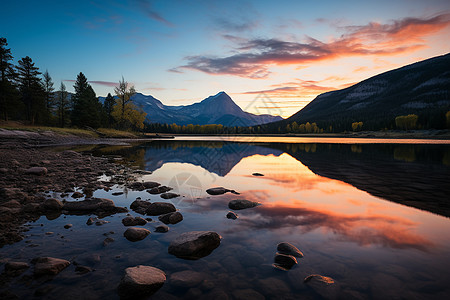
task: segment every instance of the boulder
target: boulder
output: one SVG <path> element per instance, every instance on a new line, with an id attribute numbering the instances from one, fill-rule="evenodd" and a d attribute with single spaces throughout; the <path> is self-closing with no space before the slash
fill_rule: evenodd
<path id="1" fill-rule="evenodd" d="M 159 187 L 155 187 L 147 190 L 148 193 L 153 194 L 158 194 L 165 193 L 173 189 L 171 187 L 163 186 L 157 186 Z"/>
<path id="2" fill-rule="evenodd" d="M 80 201 L 76 201 L 66 202 L 63 207 L 63 209 L 68 211 L 93 212 L 100 210 L 111 212 L 122 212 L 122 208 L 116 207 L 113 201 L 109 199 L 99 198 L 93 198 Z"/>
<path id="3" fill-rule="evenodd" d="M 127 268 L 123 277 L 118 287 L 118 291 L 119 295 L 122 299 L 132 299 L 136 298 L 147 297 L 155 293 L 159 289 L 161 288 L 166 280 L 166 274 L 161 270 L 153 267 L 140 265 L 139 266 Z"/>
<path id="4" fill-rule="evenodd" d="M 232 219 L 234 220 L 238 218 L 238 215 L 235 213 L 231 211 L 229 212 L 228 212 L 226 216 L 228 219 Z"/>
<path id="5" fill-rule="evenodd" d="M 170 285 L 177 287 L 185 288 L 189 288 L 194 287 L 198 285 L 204 280 L 204 276 L 202 273 L 189 270 L 173 273 L 170 277 Z"/>
<path id="6" fill-rule="evenodd" d="M 87 225 L 91 225 L 94 224 L 97 219 L 97 218 L 90 217 L 86 222 Z"/>
<path id="7" fill-rule="evenodd" d="M 279 253 L 290 255 L 300 258 L 304 257 L 303 253 L 296 247 L 291 244 L 286 242 L 282 242 L 277 245 L 277 249 Z"/>
<path id="8" fill-rule="evenodd" d="M 228 207 L 231 209 L 235 210 L 239 210 L 256 207 L 256 206 L 260 205 L 260 203 L 247 200 L 241 200 L 237 199 L 239 200 L 233 200 L 229 202 Z"/>
<path id="9" fill-rule="evenodd" d="M 183 219 L 183 217 L 181 213 L 177 212 L 173 212 L 169 213 L 162 215 L 159 216 L 158 219 L 165 224 L 176 224 L 182 221 Z"/>
<path id="10" fill-rule="evenodd" d="M 166 225 L 160 225 L 155 228 L 155 232 L 164 233 L 165 233 L 169 231 L 169 227 Z"/>
<path id="11" fill-rule="evenodd" d="M 145 212 L 147 209 L 151 204 L 151 202 L 138 199 L 137 199 L 131 203 L 130 208 L 136 212 L 141 214 L 145 214 Z"/>
<path id="12" fill-rule="evenodd" d="M 145 189 L 150 189 L 160 186 L 161 184 L 156 182 L 152 182 L 148 181 L 150 182 L 144 182 L 142 183 Z"/>
<path id="13" fill-rule="evenodd" d="M 130 227 L 132 228 L 128 228 L 123 234 L 126 239 L 133 242 L 139 241 L 145 239 L 150 233 L 150 231 L 144 228 Z"/>
<path id="14" fill-rule="evenodd" d="M 67 224 L 63 226 L 65 227 L 63 228 L 68 229 L 70 228 L 74 225 L 72 224 Z"/>
<path id="15" fill-rule="evenodd" d="M 38 276 L 43 275 L 56 275 L 59 273 L 68 266 L 70 265 L 70 262 L 66 260 L 62 259 L 55 258 L 49 257 L 38 257 L 40 258 L 36 258 L 31 261 L 35 264 L 34 269 L 34 275 Z"/>
<path id="16" fill-rule="evenodd" d="M 42 205 L 42 207 L 44 210 L 51 211 L 58 211 L 62 209 L 63 207 L 63 203 L 59 200 L 51 198 L 50 199 L 46 199 Z"/>
<path id="17" fill-rule="evenodd" d="M 46 175 L 48 171 L 47 168 L 43 167 L 31 167 L 25 171 L 25 174 L 27 174 L 39 176 Z"/>
<path id="18" fill-rule="evenodd" d="M 207 193 L 211 195 L 219 195 L 224 194 L 228 192 L 230 192 L 234 194 L 239 194 L 239 193 L 233 190 L 227 189 L 223 187 L 214 187 L 216 188 L 211 188 L 206 190 Z"/>
<path id="19" fill-rule="evenodd" d="M 143 191 L 145 189 L 143 183 L 141 182 L 133 182 L 130 186 L 131 189 L 134 190 Z"/>
<path id="20" fill-rule="evenodd" d="M 30 266 L 28 263 L 24 262 L 17 262 L 11 261 L 13 262 L 7 262 L 5 265 L 5 272 L 15 272 L 20 271 L 22 272 L 30 267 Z"/>
<path id="21" fill-rule="evenodd" d="M 170 199 L 175 198 L 180 196 L 179 194 L 168 192 L 170 193 L 164 193 L 160 195 L 161 198 L 166 199 Z"/>
<path id="22" fill-rule="evenodd" d="M 170 244 L 168 250 L 169 254 L 175 255 L 180 258 L 189 259 L 198 259 L 208 255 L 215 249 L 220 245 L 221 236 L 215 232 L 209 231 L 193 231 L 191 232 L 187 232 L 180 235 L 174 240 Z"/>
<path id="23" fill-rule="evenodd" d="M 151 203 L 146 210 L 146 214 L 152 216 L 156 216 L 169 213 L 171 212 L 175 212 L 177 210 L 176 209 L 174 205 L 170 203 L 160 202 L 153 202 L 155 203 Z"/>
<path id="24" fill-rule="evenodd" d="M 72 198 L 81 198 L 85 196 L 80 192 L 75 192 L 72 194 Z"/>
<path id="25" fill-rule="evenodd" d="M 131 226 L 144 225 L 148 222 L 146 220 L 141 217 L 136 217 L 128 216 L 123 219 L 122 220 L 123 225 L 126 226 Z"/>

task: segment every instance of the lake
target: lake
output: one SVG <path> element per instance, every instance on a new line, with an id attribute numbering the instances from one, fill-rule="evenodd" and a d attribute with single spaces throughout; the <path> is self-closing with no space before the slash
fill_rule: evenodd
<path id="1" fill-rule="evenodd" d="M 168 279 L 164 285 L 152 298 L 157 299 L 446 299 L 450 296 L 450 146 L 449 141 L 348 139 L 221 137 L 178 137 L 172 140 L 156 140 L 127 146 L 85 146 L 74 149 L 98 156 L 118 157 L 118 163 L 153 172 L 137 180 L 155 181 L 173 188 L 181 197 L 163 201 L 160 196 L 116 186 L 111 191 L 97 190 L 93 196 L 113 199 L 117 206 L 128 207 L 138 197 L 152 201 L 172 202 L 184 216 L 184 221 L 171 226 L 168 233 L 157 233 L 153 230 L 160 223 L 156 217 L 144 227 L 153 232 L 143 241 L 131 242 L 123 237 L 124 227 L 121 222 L 126 214 L 118 214 L 103 218 L 110 222 L 101 226 L 86 226 L 87 216 L 63 215 L 51 220 L 44 217 L 30 224 L 25 240 L 1 249 L 3 256 L 22 260 L 40 256 L 53 256 L 77 261 L 96 270 L 84 275 L 65 270 L 49 282 L 13 282 L 10 287 L 20 298 L 32 297 L 37 288 L 51 288 L 45 299 L 118 299 L 116 289 L 125 268 L 138 265 L 154 266 L 166 272 Z M 209 255 L 197 260 L 183 260 L 167 253 L 168 244 L 181 233 L 195 230 L 212 230 L 222 235 L 221 245 Z M 283 271 L 272 267 L 279 242 L 290 242 L 305 254 L 291 270 Z M 190 286 L 178 286 L 171 283 L 170 274 L 187 270 L 202 273 L 203 280 Z M 235 199 L 244 199 L 260 202 L 261 206 L 237 211 L 238 220 L 227 219 L 228 202 Z M 303 279 L 313 273 L 333 278 L 335 284 L 322 287 L 306 284 Z M 213 196 L 206 193 L 208 188 L 221 186 L 237 191 L 239 195 L 229 193 Z M 114 238 L 114 242 L 105 247 L 102 243 L 107 236 Z M 70 230 L 62 228 L 67 223 L 74 224 Z M 124 191 L 121 196 L 112 196 L 116 191 Z M 265 176 L 253 176 L 255 172 Z M 130 215 L 139 216 L 133 210 Z"/>

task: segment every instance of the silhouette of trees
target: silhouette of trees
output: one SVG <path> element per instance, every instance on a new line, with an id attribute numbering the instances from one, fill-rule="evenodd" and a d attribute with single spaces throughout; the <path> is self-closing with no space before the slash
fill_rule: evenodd
<path id="1" fill-rule="evenodd" d="M 16 110 L 18 109 L 17 100 L 18 95 L 14 82 L 16 75 L 14 68 L 14 66 L 11 62 L 13 58 L 11 53 L 11 49 L 6 47 L 8 44 L 6 38 L 0 38 L 0 102 L 0 118 L 1 118 L 7 121 Z"/>
<path id="2" fill-rule="evenodd" d="M 66 87 L 62 81 L 58 92 L 57 103 L 57 105 L 58 123 L 60 127 L 65 127 L 68 122 L 67 118 L 69 114 L 70 104 L 69 100 L 68 99 L 68 92 L 66 91 Z"/>
<path id="3" fill-rule="evenodd" d="M 45 112 L 45 104 L 44 91 L 41 80 L 38 76 L 42 73 L 40 73 L 30 57 L 26 56 L 19 61 L 16 67 L 18 74 L 18 80 L 20 95 L 25 107 L 25 116 L 26 120 L 30 121 L 33 126 L 36 123 L 42 123 Z"/>
<path id="4" fill-rule="evenodd" d="M 87 126 L 97 128 L 101 125 L 101 115 L 102 107 L 93 89 L 82 72 L 80 72 L 77 77 L 75 84 L 74 83 L 75 94 L 73 97 L 72 124 L 73 126 L 83 127 Z"/>
<path id="5" fill-rule="evenodd" d="M 54 86 L 53 88 L 54 83 L 47 69 L 43 74 L 43 84 L 45 101 L 46 114 L 49 121 L 51 117 L 53 112 L 54 106 L 54 98 L 53 100 L 54 94 L 53 96 Z"/>

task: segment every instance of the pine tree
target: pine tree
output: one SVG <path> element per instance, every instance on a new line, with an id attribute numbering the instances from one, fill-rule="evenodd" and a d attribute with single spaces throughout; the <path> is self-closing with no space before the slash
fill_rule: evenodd
<path id="1" fill-rule="evenodd" d="M 110 129 L 114 120 L 112 116 L 113 107 L 115 103 L 115 100 L 113 96 L 112 96 L 109 92 L 106 98 L 105 98 L 103 106 L 104 108 L 104 110 L 107 116 L 107 124 Z"/>
<path id="2" fill-rule="evenodd" d="M 46 110 L 47 118 L 50 119 L 54 108 L 54 103 L 53 94 L 54 88 L 53 86 L 54 84 L 48 70 L 46 70 L 43 75 L 43 85 L 44 89 L 45 101 Z"/>
<path id="3" fill-rule="evenodd" d="M 83 127 L 87 126 L 97 128 L 100 126 L 100 119 L 101 105 L 99 102 L 93 89 L 82 72 L 80 72 L 74 85 L 75 93 L 73 97 L 72 123 L 74 126 Z"/>
<path id="4" fill-rule="evenodd" d="M 17 104 L 17 100 L 18 96 L 14 83 L 17 75 L 14 69 L 14 65 L 9 61 L 12 61 L 13 57 L 11 53 L 11 49 L 6 48 L 8 44 L 6 38 L 0 38 L 0 102 L 0 118 L 7 120 L 11 117 L 11 114 L 19 108 Z"/>
<path id="5" fill-rule="evenodd" d="M 68 100 L 68 92 L 66 91 L 66 87 L 62 81 L 58 92 L 57 105 L 58 117 L 58 121 L 60 126 L 63 127 L 65 126 L 68 120 L 67 119 L 70 104 Z"/>
<path id="6" fill-rule="evenodd" d="M 25 118 L 33 124 L 42 122 L 45 111 L 44 91 L 41 80 L 38 76 L 42 73 L 40 73 L 30 57 L 27 56 L 19 61 L 17 67 L 19 88 L 22 100 L 25 106 Z"/>

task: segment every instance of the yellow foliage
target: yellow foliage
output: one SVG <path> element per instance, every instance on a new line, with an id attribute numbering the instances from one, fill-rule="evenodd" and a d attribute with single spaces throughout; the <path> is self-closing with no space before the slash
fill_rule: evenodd
<path id="1" fill-rule="evenodd" d="M 399 116 L 395 118 L 396 127 L 400 129 L 407 130 L 415 129 L 417 126 L 418 116 L 414 114 L 410 114 L 406 116 Z"/>
<path id="2" fill-rule="evenodd" d="M 122 126 L 126 126 L 127 123 L 132 125 L 140 129 L 144 129 L 144 121 L 147 114 L 131 102 L 125 104 L 123 113 L 122 110 L 122 106 L 118 99 L 113 107 L 113 110 L 111 114 L 116 121 Z"/>

